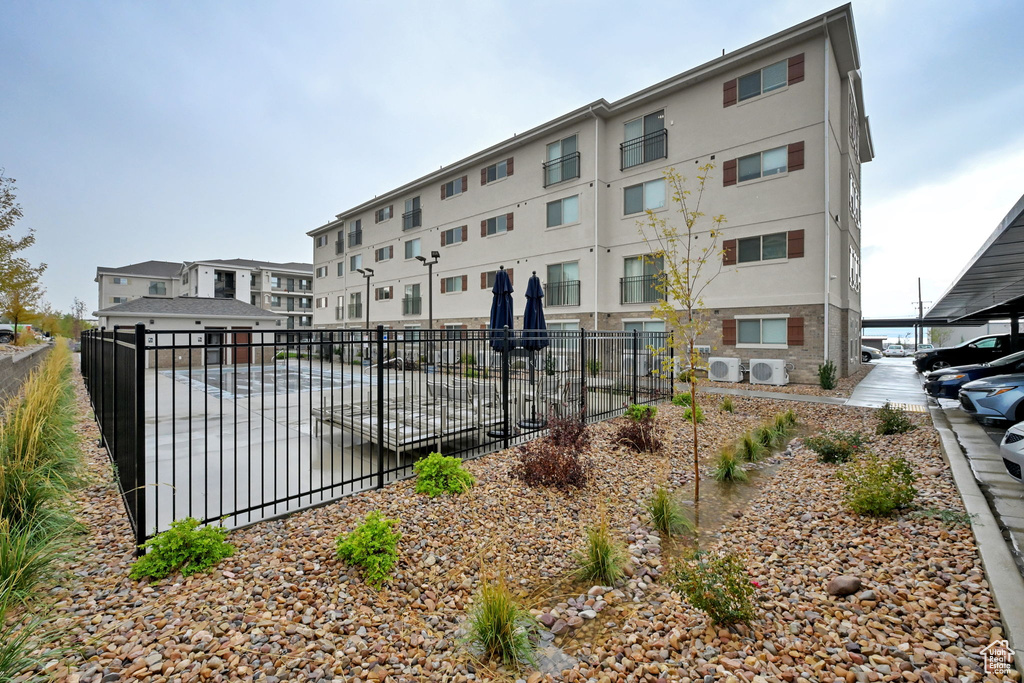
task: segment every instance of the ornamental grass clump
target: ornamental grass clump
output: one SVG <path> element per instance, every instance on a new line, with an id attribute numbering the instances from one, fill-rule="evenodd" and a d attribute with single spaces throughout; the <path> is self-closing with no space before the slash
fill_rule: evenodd
<path id="1" fill-rule="evenodd" d="M 444 494 L 456 495 L 470 489 L 475 483 L 475 477 L 462 466 L 462 459 L 454 457 L 448 457 L 436 452 L 432 452 L 425 458 L 416 462 L 413 467 L 417 477 L 415 487 L 416 493 L 424 493 L 432 497 Z"/>
<path id="2" fill-rule="evenodd" d="M 695 528 L 695 523 L 693 518 L 679 500 L 667 488 L 659 486 L 645 504 L 646 509 L 650 518 L 651 525 L 663 535 L 667 537 L 682 533 L 692 533 Z"/>
<path id="3" fill-rule="evenodd" d="M 155 536 L 140 547 L 148 552 L 133 564 L 129 576 L 133 579 L 149 578 L 159 580 L 179 570 L 186 577 L 208 570 L 223 559 L 233 555 L 235 548 L 225 540 L 229 531 L 221 527 L 208 526 L 200 528 L 198 519 L 189 517 L 172 522 L 170 529 Z"/>
<path id="4" fill-rule="evenodd" d="M 845 487 L 845 500 L 850 509 L 859 514 L 874 517 L 884 517 L 908 506 L 916 497 L 917 491 L 913 484 L 916 480 L 916 475 L 908 461 L 898 455 L 882 458 L 872 453 L 868 453 L 844 467 L 837 475 Z"/>
<path id="5" fill-rule="evenodd" d="M 49 680 L 48 678 L 34 677 L 23 678 L 22 675 L 29 671 L 40 670 L 47 661 L 59 660 L 66 655 L 66 648 L 45 649 L 43 644 L 57 640 L 62 634 L 59 630 L 48 626 L 52 622 L 43 614 L 31 611 L 23 602 L 23 598 L 6 582 L 0 582 L 0 681 L 36 681 Z"/>
<path id="6" fill-rule="evenodd" d="M 661 450 L 663 444 L 656 428 L 655 417 L 657 413 L 657 407 L 650 405 L 633 404 L 628 407 L 624 414 L 625 420 L 620 422 L 613 438 L 613 442 L 627 447 L 638 452 L 656 452 Z"/>
<path id="7" fill-rule="evenodd" d="M 735 409 L 733 401 L 731 397 L 725 396 L 720 403 L 719 408 L 722 412 L 734 413 Z"/>
<path id="8" fill-rule="evenodd" d="M 880 435 L 891 435 L 905 433 L 916 428 L 910 417 L 901 409 L 892 405 L 887 401 L 877 412 L 879 422 L 876 428 L 876 433 Z"/>
<path id="9" fill-rule="evenodd" d="M 819 461 L 823 463 L 845 463 L 853 459 L 866 441 L 866 437 L 858 431 L 825 430 L 818 435 L 804 439 L 804 444 L 817 454 Z"/>
<path id="10" fill-rule="evenodd" d="M 624 570 L 628 557 L 625 546 L 622 542 L 615 540 L 612 536 L 606 520 L 603 515 L 598 525 L 587 530 L 587 539 L 585 549 L 582 553 L 577 553 L 576 558 L 579 566 L 576 572 L 578 578 L 588 581 L 595 581 L 603 585 L 612 585 L 624 575 Z"/>
<path id="11" fill-rule="evenodd" d="M 743 482 L 747 481 L 749 477 L 740 463 L 736 450 L 733 446 L 726 446 L 719 452 L 713 476 L 718 482 Z"/>
<path id="12" fill-rule="evenodd" d="M 698 550 L 691 558 L 678 564 L 673 571 L 670 579 L 673 589 L 679 593 L 694 607 L 704 612 L 714 624 L 724 626 L 739 623 L 747 623 L 755 617 L 754 595 L 756 583 L 751 580 L 741 558 L 731 553 L 714 554 Z"/>
<path id="13" fill-rule="evenodd" d="M 753 432 L 747 431 L 740 438 L 737 447 L 737 453 L 741 459 L 747 462 L 757 462 L 766 457 L 769 451 L 754 434 Z"/>
<path id="14" fill-rule="evenodd" d="M 387 519 L 377 510 L 369 513 L 363 522 L 349 534 L 339 536 L 336 545 L 338 558 L 351 565 L 361 566 L 367 584 L 380 588 L 390 576 L 391 571 L 398 559 L 397 545 L 402 535 L 393 528 L 399 523 L 399 519 Z"/>
<path id="15" fill-rule="evenodd" d="M 530 613 L 516 603 L 513 596 L 502 580 L 484 583 L 467 622 L 467 640 L 480 648 L 486 656 L 517 668 L 535 663 L 534 646 L 531 636 L 538 630 L 536 622 Z"/>

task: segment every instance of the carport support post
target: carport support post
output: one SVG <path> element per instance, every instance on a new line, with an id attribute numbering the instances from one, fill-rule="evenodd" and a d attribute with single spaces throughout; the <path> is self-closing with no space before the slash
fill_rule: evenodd
<path id="1" fill-rule="evenodd" d="M 383 361 L 384 355 L 384 330 L 383 325 L 377 325 L 377 336 L 377 432 L 378 452 L 378 488 L 383 488 L 385 483 L 384 420 L 384 365 Z"/>
<path id="2" fill-rule="evenodd" d="M 133 446 L 135 463 L 135 475 L 133 485 L 136 528 L 135 532 L 137 549 L 136 553 L 139 557 L 145 553 L 140 546 L 146 541 L 146 513 L 145 424 L 145 326 L 141 323 L 136 323 L 134 333 L 135 389 L 135 417 Z"/>
<path id="3" fill-rule="evenodd" d="M 1010 327 L 1010 347 L 1014 352 L 1020 350 L 1021 350 L 1020 344 L 1019 325 L 1019 313 L 1012 313 L 1010 317 L 1011 322 Z"/>

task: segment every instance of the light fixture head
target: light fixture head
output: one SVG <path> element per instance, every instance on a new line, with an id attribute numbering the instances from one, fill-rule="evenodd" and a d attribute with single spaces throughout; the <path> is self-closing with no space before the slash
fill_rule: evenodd
<path id="1" fill-rule="evenodd" d="M 435 259 L 439 259 L 440 255 L 439 251 L 433 250 L 435 251 L 431 251 L 431 257 Z"/>
<path id="2" fill-rule="evenodd" d="M 374 274 L 374 270 L 371 268 L 365 268 L 365 272 L 368 273 L 369 276 L 373 276 Z"/>
<path id="3" fill-rule="evenodd" d="M 421 262 L 425 262 L 426 260 L 426 258 L 421 255 L 417 255 L 415 258 Z"/>
<path id="4" fill-rule="evenodd" d="M 365 275 L 365 271 L 361 268 L 357 268 L 356 270 L 362 275 Z"/>

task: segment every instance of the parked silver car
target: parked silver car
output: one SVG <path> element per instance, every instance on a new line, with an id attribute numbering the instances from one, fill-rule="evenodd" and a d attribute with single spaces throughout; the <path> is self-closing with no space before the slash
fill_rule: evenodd
<path id="1" fill-rule="evenodd" d="M 959 394 L 961 407 L 976 417 L 1017 422 L 1024 422 L 1024 372 L 1015 374 L 999 375 L 969 382 L 961 387 Z"/>
<path id="2" fill-rule="evenodd" d="M 873 360 L 881 359 L 882 355 L 880 351 L 870 346 L 862 345 L 862 362 L 867 363 Z"/>
<path id="3" fill-rule="evenodd" d="M 1007 430 L 1000 445 L 1000 451 L 1008 473 L 1013 478 L 1020 482 L 1024 483 L 1024 477 L 1021 476 L 1024 469 L 1024 422 L 1015 425 Z"/>
<path id="4" fill-rule="evenodd" d="M 14 328 L 12 325 L 0 323 L 0 344 L 8 344 L 14 341 Z"/>

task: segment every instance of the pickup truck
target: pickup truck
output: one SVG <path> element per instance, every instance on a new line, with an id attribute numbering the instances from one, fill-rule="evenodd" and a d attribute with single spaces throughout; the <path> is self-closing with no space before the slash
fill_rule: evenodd
<path id="1" fill-rule="evenodd" d="M 14 328 L 12 325 L 0 323 L 0 344 L 8 344 L 14 341 Z"/>

